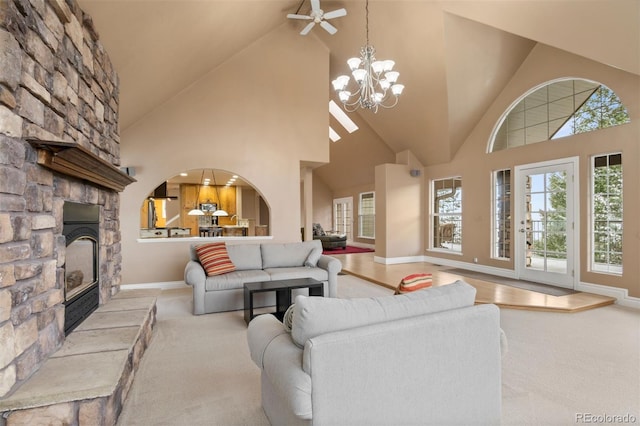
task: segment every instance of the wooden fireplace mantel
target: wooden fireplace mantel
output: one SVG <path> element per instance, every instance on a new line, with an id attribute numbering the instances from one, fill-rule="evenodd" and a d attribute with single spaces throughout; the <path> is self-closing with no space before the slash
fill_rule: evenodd
<path id="1" fill-rule="evenodd" d="M 53 141 L 46 141 L 34 139 L 27 140 L 37 151 L 37 163 L 54 171 L 85 180 L 110 189 L 120 192 L 128 185 L 136 181 L 136 180 L 82 146 L 75 142 Z"/>

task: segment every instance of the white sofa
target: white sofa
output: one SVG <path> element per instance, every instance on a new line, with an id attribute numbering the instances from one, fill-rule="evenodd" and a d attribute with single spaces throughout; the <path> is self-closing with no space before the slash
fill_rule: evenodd
<path id="1" fill-rule="evenodd" d="M 261 370 L 262 407 L 272 425 L 460 425 L 499 424 L 501 415 L 501 335 L 499 311 L 495 305 L 474 305 L 475 289 L 461 280 L 451 284 L 400 295 L 365 299 L 329 299 L 297 296 L 293 309 L 292 328 L 290 334 L 273 315 L 261 315 L 251 321 L 248 328 L 248 343 L 252 360 Z"/>
<path id="2" fill-rule="evenodd" d="M 337 276 L 342 268 L 341 262 L 334 257 L 322 255 L 322 247 L 320 241 L 313 241 L 288 243 L 238 244 L 226 244 L 228 255 L 235 267 L 235 271 L 208 277 L 200 262 L 196 251 L 197 243 L 190 246 L 190 260 L 185 267 L 184 278 L 186 284 L 193 286 L 193 314 L 201 314 L 244 309 L 243 288 L 244 283 L 299 278 L 312 278 L 324 283 L 324 297 L 337 297 Z M 275 295 L 271 292 L 255 295 L 255 306 L 271 306 L 275 304 Z"/>

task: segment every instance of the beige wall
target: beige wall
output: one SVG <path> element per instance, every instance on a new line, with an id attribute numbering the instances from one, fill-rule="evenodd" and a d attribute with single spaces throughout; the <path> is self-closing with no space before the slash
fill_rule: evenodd
<path id="1" fill-rule="evenodd" d="M 424 227 L 423 202 L 422 197 L 423 191 L 422 176 L 414 177 L 410 175 L 410 166 L 403 164 L 384 164 L 377 167 L 375 183 L 376 195 L 376 256 L 384 258 L 408 258 L 422 255 Z"/>
<path id="2" fill-rule="evenodd" d="M 313 223 L 320 223 L 325 230 L 333 229 L 333 216 L 332 212 L 333 208 L 333 195 L 330 188 L 320 179 L 318 175 L 314 174 L 313 179 Z"/>
<path id="3" fill-rule="evenodd" d="M 181 280 L 188 255 L 188 243 L 183 241 L 155 243 L 138 243 L 139 209 L 142 201 L 160 182 L 185 170 L 200 168 L 212 168 L 232 171 L 251 183 L 266 201 L 270 209 L 270 234 L 278 241 L 298 241 L 300 226 L 300 162 L 307 161 L 320 163 L 329 161 L 327 91 L 329 55 L 327 49 L 314 37 L 291 37 L 284 24 L 255 42 L 132 126 L 122 132 L 122 165 L 135 167 L 137 182 L 129 186 L 122 194 L 121 224 L 122 230 L 123 284 L 144 283 Z"/>
<path id="4" fill-rule="evenodd" d="M 448 255 L 435 252 L 426 252 L 430 256 L 447 258 L 471 263 L 476 256 L 479 264 L 508 269 L 514 269 L 513 261 L 496 260 L 490 258 L 491 224 L 491 171 L 532 163 L 575 156 L 579 157 L 580 264 L 579 281 L 628 289 L 630 296 L 640 297 L 640 261 L 640 202 L 640 85 L 640 78 L 636 75 L 617 70 L 565 52 L 542 45 L 538 45 L 502 92 L 487 111 L 451 163 L 425 168 L 425 183 L 433 179 L 461 175 L 463 180 L 463 256 Z M 565 77 L 584 78 L 600 82 L 615 91 L 628 109 L 631 120 L 630 124 L 560 139 L 487 154 L 487 146 L 491 132 L 502 113 L 519 97 L 534 87 L 548 81 Z M 623 264 L 624 274 L 620 277 L 588 272 L 588 198 L 589 164 L 591 155 L 622 151 L 624 176 L 624 255 Z M 428 242 L 431 236 L 427 226 L 424 240 Z M 428 213 L 423 219 L 428 223 Z M 426 213 L 430 210 L 427 204 Z"/>

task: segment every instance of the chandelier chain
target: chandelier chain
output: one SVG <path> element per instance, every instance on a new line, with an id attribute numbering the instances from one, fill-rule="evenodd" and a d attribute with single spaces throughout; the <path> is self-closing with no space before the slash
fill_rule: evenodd
<path id="1" fill-rule="evenodd" d="M 368 0 L 366 0 L 365 8 L 366 14 L 365 12 L 366 26 L 366 46 L 370 45 L 369 44 L 369 4 Z"/>

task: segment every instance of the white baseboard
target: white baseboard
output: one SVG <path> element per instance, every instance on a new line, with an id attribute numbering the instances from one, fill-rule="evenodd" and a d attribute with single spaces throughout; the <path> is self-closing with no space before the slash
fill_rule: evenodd
<path id="1" fill-rule="evenodd" d="M 441 265 L 459 268 L 487 274 L 499 276 L 507 278 L 515 279 L 515 271 L 508 269 L 500 268 L 478 264 L 459 261 L 450 259 L 433 257 L 424 255 L 422 260 L 425 262 Z"/>
<path id="2" fill-rule="evenodd" d="M 601 285 L 592 283 L 578 282 L 576 290 L 612 297 L 616 298 L 616 304 L 637 309 L 640 309 L 640 298 L 628 296 L 628 290 L 620 288 Z"/>
<path id="3" fill-rule="evenodd" d="M 173 281 L 171 282 L 159 282 L 136 284 L 124 284 L 119 287 L 123 290 L 142 289 L 151 289 L 151 288 L 164 290 L 184 288 L 190 287 L 183 281 Z"/>
<path id="4" fill-rule="evenodd" d="M 374 262 L 384 264 L 392 264 L 413 263 L 422 262 L 424 261 L 422 256 L 403 257 L 389 258 L 380 257 L 378 256 L 374 256 Z"/>

